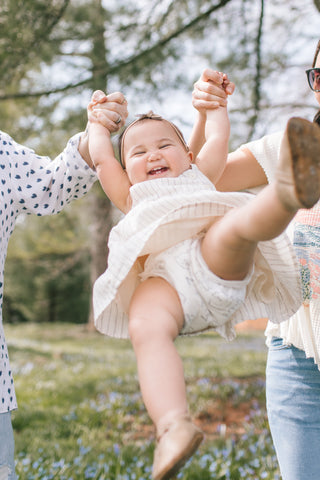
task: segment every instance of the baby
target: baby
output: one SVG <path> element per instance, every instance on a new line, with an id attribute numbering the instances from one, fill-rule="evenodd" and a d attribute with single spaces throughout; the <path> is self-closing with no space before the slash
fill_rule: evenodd
<path id="1" fill-rule="evenodd" d="M 283 142 L 276 180 L 255 196 L 245 193 L 220 193 L 214 186 L 222 174 L 227 158 L 230 125 L 226 106 L 207 111 L 205 137 L 206 142 L 195 159 L 180 131 L 173 123 L 151 112 L 141 116 L 127 127 L 120 140 L 120 162 L 116 159 L 110 139 L 110 132 L 100 124 L 102 114 L 98 104 L 104 98 L 97 93 L 97 100 L 89 105 L 89 150 L 101 184 L 108 197 L 126 215 L 110 233 L 108 269 L 95 283 L 93 297 L 96 327 L 103 333 L 120 338 L 130 338 L 136 355 L 139 379 L 143 400 L 157 431 L 157 445 L 154 456 L 153 480 L 170 479 L 195 451 L 204 437 L 202 432 L 191 420 L 188 409 L 182 363 L 174 344 L 178 335 L 193 334 L 213 329 L 229 340 L 234 337 L 234 325 L 242 320 L 267 317 L 275 321 L 284 321 L 299 308 L 301 301 L 299 270 L 291 244 L 283 232 L 299 208 L 310 208 L 320 197 L 320 171 L 319 160 L 320 134 L 309 122 L 296 118 L 289 120 Z M 314 138 L 313 147 L 300 150 L 301 135 L 295 133 L 302 127 L 305 139 Z M 217 72 L 221 89 L 227 89 L 230 84 L 227 75 Z"/>

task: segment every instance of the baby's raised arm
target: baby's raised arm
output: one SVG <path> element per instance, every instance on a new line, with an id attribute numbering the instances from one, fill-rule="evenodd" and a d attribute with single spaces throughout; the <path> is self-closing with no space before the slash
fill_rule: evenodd
<path id="1" fill-rule="evenodd" d="M 226 107 L 228 102 L 228 96 L 234 92 L 235 86 L 233 82 L 229 82 L 223 89 L 221 83 L 221 76 L 220 72 L 206 68 L 203 72 L 198 81 L 194 83 L 194 88 L 192 94 L 192 105 L 197 111 L 197 116 L 189 142 L 189 146 L 194 155 L 194 159 L 197 157 L 206 140 L 205 135 L 206 114 L 208 110 L 217 108 L 220 106 Z"/>
<path id="2" fill-rule="evenodd" d="M 225 167 L 228 154 L 228 144 L 230 132 L 230 125 L 226 103 L 225 106 L 215 106 L 211 109 L 205 110 L 200 115 L 205 116 L 205 121 L 204 132 L 205 142 L 196 158 L 195 162 L 201 171 L 214 183 L 219 179 Z M 226 92 L 230 85 L 230 82 L 226 74 L 214 71 L 206 70 L 203 75 L 203 81 L 212 82 L 222 90 Z M 214 80 L 210 79 L 210 72 L 214 72 Z M 232 92 L 234 88 L 231 83 Z"/>
<path id="3" fill-rule="evenodd" d="M 218 84 L 218 72 L 214 71 L 210 69 L 206 69 L 203 73 L 198 81 L 194 84 L 194 89 L 192 95 L 192 103 L 198 114 L 189 145 L 195 156 L 198 154 L 205 142 L 206 113 L 210 110 L 227 105 L 227 95 L 231 95 L 234 90 L 234 85 L 231 81 L 224 92 Z M 240 148 L 229 154 L 226 166 L 219 180 L 215 180 L 215 185 L 218 190 L 225 191 L 234 191 L 247 189 L 267 183 L 267 178 L 262 168 L 251 152 L 248 148 Z"/>
<path id="4" fill-rule="evenodd" d="M 129 209 L 129 190 L 131 185 L 127 175 L 116 158 L 111 140 L 111 132 L 101 123 L 104 114 L 103 110 L 99 108 L 99 103 L 105 101 L 104 97 L 96 95 L 90 103 L 88 107 L 89 133 L 89 152 L 100 182 L 103 189 L 112 202 L 116 206 L 122 211 L 126 213 Z"/>

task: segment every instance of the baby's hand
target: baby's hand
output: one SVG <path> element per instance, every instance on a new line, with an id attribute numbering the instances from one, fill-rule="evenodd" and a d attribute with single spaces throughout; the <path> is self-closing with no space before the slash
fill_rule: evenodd
<path id="1" fill-rule="evenodd" d="M 209 69 L 205 69 L 200 78 L 194 85 L 194 89 L 192 95 L 192 105 L 200 112 L 205 113 L 206 110 L 215 109 L 220 106 L 225 107 L 227 106 L 227 96 L 233 94 L 235 87 L 234 83 L 229 80 L 227 74 Z"/>
<path id="2" fill-rule="evenodd" d="M 103 91 L 98 90 L 93 93 L 91 101 L 87 108 L 89 122 L 98 123 L 102 125 L 112 133 L 117 131 L 124 125 L 128 115 L 127 106 L 127 102 L 123 94 L 119 92 L 111 93 L 113 94 L 105 95 Z"/>

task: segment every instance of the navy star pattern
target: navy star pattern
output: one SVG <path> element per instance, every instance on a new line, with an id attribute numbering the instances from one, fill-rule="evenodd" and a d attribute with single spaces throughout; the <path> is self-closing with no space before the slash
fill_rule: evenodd
<path id="1" fill-rule="evenodd" d="M 88 166 L 79 154 L 78 149 L 80 134 L 76 135 L 70 139 L 65 149 L 56 159 L 52 160 L 48 157 L 39 156 L 32 150 L 16 143 L 8 134 L 0 131 L 0 219 L 1 223 L 0 238 L 0 371 L 0 414 L 17 408 L 17 404 L 12 373 L 9 362 L 8 351 L 3 329 L 2 314 L 4 267 L 9 239 L 14 229 L 15 223 L 19 214 L 51 215 L 59 212 L 72 200 L 82 197 L 89 189 L 97 178 L 94 172 Z"/>

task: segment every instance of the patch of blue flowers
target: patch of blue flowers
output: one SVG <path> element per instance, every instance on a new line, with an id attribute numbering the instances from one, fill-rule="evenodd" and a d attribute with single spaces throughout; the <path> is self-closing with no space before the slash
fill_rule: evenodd
<path id="1" fill-rule="evenodd" d="M 270 434 L 266 428 L 258 432 L 254 425 L 256 419 L 261 424 L 261 411 L 257 410 L 250 417 L 250 423 L 245 434 L 204 443 L 197 454 L 188 462 L 177 478 L 183 480 L 210 480 L 214 479 L 227 480 L 280 480 L 280 476 L 276 458 Z M 49 480 L 53 479 L 66 480 L 149 480 L 151 476 L 153 446 L 147 441 L 145 446 L 128 445 L 122 446 L 115 444 L 107 449 L 104 454 L 99 454 L 96 459 L 91 447 L 78 438 L 78 453 L 72 461 L 68 461 L 62 458 L 54 461 L 40 449 L 38 459 L 32 459 L 23 453 L 19 454 L 17 461 L 18 480 Z"/>

